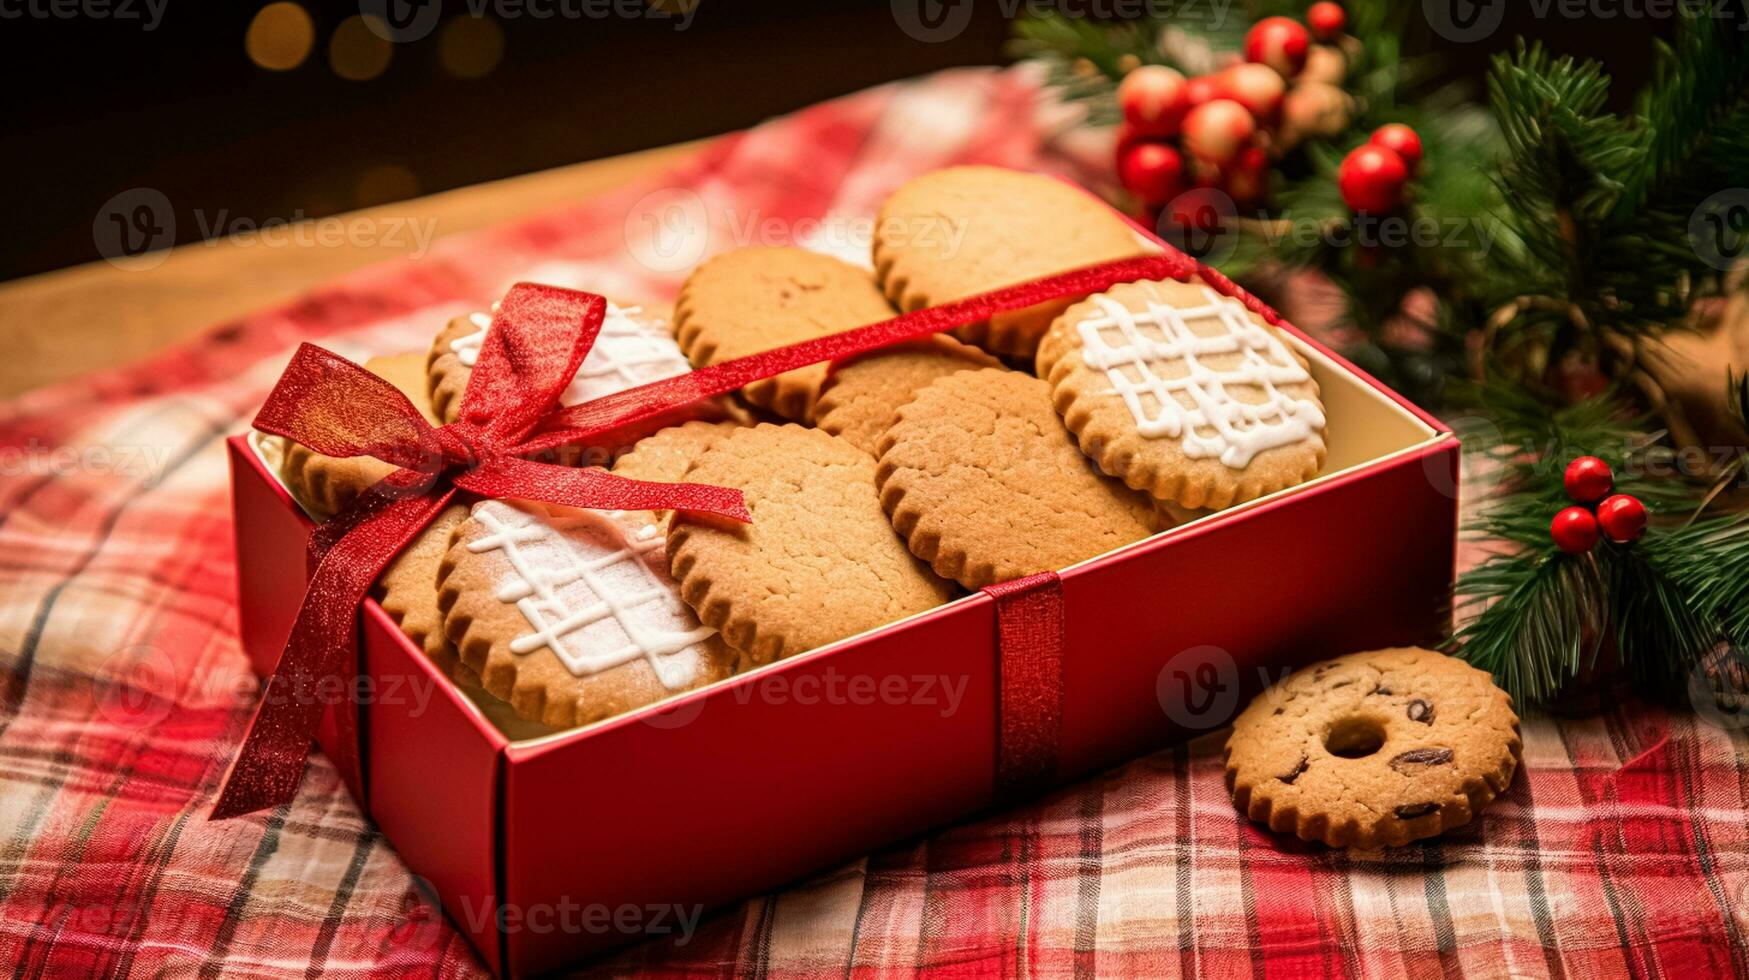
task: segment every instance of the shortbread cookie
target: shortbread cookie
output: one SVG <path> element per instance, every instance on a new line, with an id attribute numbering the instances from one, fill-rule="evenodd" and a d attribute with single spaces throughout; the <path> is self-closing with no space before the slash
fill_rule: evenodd
<path id="1" fill-rule="evenodd" d="M 367 456 L 337 458 L 322 455 L 300 444 L 274 436 L 265 436 L 262 441 L 265 448 L 271 441 L 273 454 L 279 458 L 279 473 L 288 490 L 297 501 L 319 521 L 334 515 L 364 491 L 397 469 L 393 464 Z M 424 356 L 418 352 L 368 358 L 361 366 L 388 381 L 407 397 L 429 422 L 438 422 L 426 395 Z"/>
<path id="2" fill-rule="evenodd" d="M 876 452 L 880 439 L 895 420 L 897 409 L 911 400 L 917 392 L 936 379 L 958 371 L 1002 366 L 999 361 L 980 350 L 944 336 L 934 336 L 919 342 L 887 348 L 833 367 L 815 409 L 815 425 L 872 454 Z"/>
<path id="3" fill-rule="evenodd" d="M 469 507 L 453 504 L 440 513 L 385 569 L 374 592 L 382 608 L 464 696 L 474 703 L 494 726 L 512 740 L 531 738 L 551 733 L 552 728 L 517 717 L 507 703 L 485 691 L 476 672 L 462 663 L 444 631 L 437 584 L 438 572 L 454 530 L 469 517 Z"/>
<path id="4" fill-rule="evenodd" d="M 1522 747 L 1509 696 L 1493 684 L 1488 674 L 1454 658 L 1428 650 L 1409 648 L 1350 654 L 1305 667 L 1257 697 L 1237 719 L 1226 747 L 1226 777 L 1236 805 L 1252 819 L 1310 841 L 1369 849 L 1430 837 L 1469 822 L 1511 783 Z"/>
<path id="5" fill-rule="evenodd" d="M 884 508 L 913 553 L 931 564 L 937 573 L 973 589 L 1043 571 L 1056 570 L 1148 536 L 1165 523 L 1149 499 L 1100 474 L 1076 446 L 1051 407 L 1046 383 L 1019 372 L 988 369 L 951 374 L 932 383 L 898 411 L 898 420 L 881 440 L 877 479 Z"/>
<path id="6" fill-rule="evenodd" d="M 872 252 L 878 275 L 889 299 L 906 312 L 934 306 L 1076 268 L 1154 252 L 1116 212 L 1084 191 L 1055 178 L 986 166 L 963 166 L 931 172 L 903 185 L 881 205 Z M 958 336 L 997 354 L 1031 357 L 1050 320 L 1079 297 L 1068 298 L 998 315 L 987 322 L 959 328 Z"/>
<path id="7" fill-rule="evenodd" d="M 729 644 L 762 662 L 806 651 L 936 606 L 953 598 L 954 590 L 910 555 L 887 523 L 876 494 L 873 461 L 866 453 L 824 432 L 795 425 L 764 425 L 733 431 L 701 455 L 685 476 L 688 481 L 742 489 L 753 520 L 749 525 L 729 524 L 682 517 L 673 522 L 667 535 L 672 566 L 684 597 L 705 623 L 720 628 Z"/>
<path id="8" fill-rule="evenodd" d="M 744 248 L 716 256 L 695 269 L 683 284 L 675 310 L 679 344 L 693 364 L 700 367 L 889 319 L 896 315 L 867 271 L 829 256 L 790 247 Z M 749 402 L 793 421 L 809 422 L 828 369 L 823 362 L 750 384 L 741 392 Z"/>
<path id="9" fill-rule="evenodd" d="M 559 402 L 564 405 L 575 405 L 616 392 L 689 372 L 691 367 L 673 338 L 670 320 L 666 312 L 650 305 L 619 305 L 610 301 L 597 338 Z M 426 366 L 432 410 L 447 423 L 458 419 L 461 400 L 491 321 L 491 314 L 478 312 L 452 319 L 436 337 L 429 352 Z"/>
<path id="10" fill-rule="evenodd" d="M 1052 386 L 1054 403 L 1083 449 L 1101 468 L 1159 499 L 1194 508 L 1219 509 L 1303 482 L 1315 476 L 1326 458 L 1325 413 L 1307 363 L 1283 341 L 1281 333 L 1239 302 L 1195 281 L 1166 280 L 1119 285 L 1070 308 L 1052 324 L 1038 351 L 1038 371 Z"/>
<path id="11" fill-rule="evenodd" d="M 437 572 L 454 530 L 470 514 L 467 506 L 452 504 L 441 512 L 401 552 L 384 570 L 374 590 L 381 606 L 415 644 L 447 671 L 455 664 L 455 652 L 444 633 L 442 613 L 438 603 Z"/>
<path id="12" fill-rule="evenodd" d="M 682 482 L 688 469 L 705 450 L 729 433 L 740 427 L 737 423 L 694 421 L 663 429 L 637 442 L 631 450 L 614 462 L 612 472 L 617 475 L 645 481 L 667 483 Z M 661 524 L 665 533 L 667 520 L 672 511 L 636 511 L 652 523 Z"/>
<path id="13" fill-rule="evenodd" d="M 740 659 L 680 601 L 670 577 L 662 532 L 642 514 L 558 507 L 531 502 L 487 500 L 474 504 L 471 517 L 457 528 L 437 577 L 446 633 L 464 664 L 478 673 L 487 691 L 509 702 L 518 715 L 559 729 L 604 719 L 731 675 Z"/>

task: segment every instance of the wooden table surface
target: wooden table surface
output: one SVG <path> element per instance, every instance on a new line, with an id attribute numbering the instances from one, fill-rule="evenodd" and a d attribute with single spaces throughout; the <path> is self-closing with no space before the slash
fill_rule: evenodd
<path id="1" fill-rule="evenodd" d="M 396 244 L 331 244 L 289 233 L 276 247 L 229 238 L 179 246 L 153 268 L 130 270 L 102 261 L 0 284 L 0 348 L 12 353 L 0 361 L 0 399 L 61 379 L 135 360 L 223 321 L 291 298 L 347 271 L 414 251 L 418 246 L 408 235 Z M 608 191 L 650 171 L 671 166 L 700 148 L 699 140 L 468 187 L 342 215 L 341 219 L 413 219 L 423 228 L 433 221 L 437 238 L 517 218 Z"/>

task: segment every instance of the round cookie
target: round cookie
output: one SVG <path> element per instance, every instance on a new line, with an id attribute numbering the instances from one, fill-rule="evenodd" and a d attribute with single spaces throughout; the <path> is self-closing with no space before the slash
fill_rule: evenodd
<path id="1" fill-rule="evenodd" d="M 1494 685 L 1488 674 L 1455 658 L 1424 649 L 1406 648 L 1350 654 L 1305 667 L 1254 699 L 1236 721 L 1226 746 L 1226 777 L 1236 805 L 1252 819 L 1310 841 L 1369 849 L 1430 837 L 1466 823 L 1510 785 L 1522 746 L 1509 696 Z"/>
<path id="2" fill-rule="evenodd" d="M 1151 535 L 1166 522 L 1149 500 L 1099 473 L 1078 448 L 1053 411 L 1046 383 L 1019 372 L 988 369 L 955 373 L 934 382 L 898 411 L 898 420 L 882 439 L 876 477 L 885 510 L 913 553 L 931 564 L 937 573 L 973 589 L 1047 570 L 1056 570 Z"/>
<path id="3" fill-rule="evenodd" d="M 681 482 L 690 466 L 706 449 L 740 426 L 732 422 L 693 421 L 662 429 L 638 441 L 631 450 L 614 462 L 612 473 L 633 479 L 665 483 Z M 665 511 L 635 511 L 652 523 L 663 524 L 673 512 Z"/>
<path id="4" fill-rule="evenodd" d="M 815 425 L 848 441 L 872 455 L 877 451 L 879 440 L 895 420 L 897 409 L 911 400 L 918 391 L 940 377 L 963 370 L 1002 367 L 999 361 L 982 351 L 944 336 L 934 336 L 918 342 L 887 348 L 833 367 L 815 409 Z"/>
<path id="5" fill-rule="evenodd" d="M 682 286 L 676 306 L 677 333 L 680 346 L 694 366 L 704 366 L 889 319 L 896 315 L 867 271 L 829 256 L 790 247 L 741 248 L 712 258 L 693 271 Z M 827 374 L 826 364 L 815 364 L 747 385 L 741 392 L 749 402 L 793 421 L 808 422 Z"/>
<path id="6" fill-rule="evenodd" d="M 1054 403 L 1085 452 L 1106 471 L 1158 499 L 1193 508 L 1219 509 L 1301 483 L 1316 475 L 1326 456 L 1324 408 L 1305 360 L 1287 346 L 1277 330 L 1237 301 L 1194 281 L 1163 280 L 1119 285 L 1071 307 L 1051 325 L 1038 350 L 1037 371 L 1052 384 Z"/>
<path id="7" fill-rule="evenodd" d="M 262 436 L 261 443 L 267 459 L 277 458 L 279 475 L 294 499 L 318 520 L 325 520 L 341 510 L 361 493 L 397 469 L 393 464 L 367 456 L 339 458 L 322 455 L 298 443 L 275 436 Z M 418 352 L 370 357 L 360 366 L 389 382 L 410 400 L 428 422 L 439 422 L 426 397 L 424 355 Z"/>
<path id="8" fill-rule="evenodd" d="M 762 425 L 731 432 L 702 454 L 686 474 L 687 481 L 740 488 L 754 520 L 748 525 L 729 525 L 686 519 L 674 520 L 667 535 L 672 567 L 683 597 L 705 623 L 719 628 L 730 645 L 763 662 L 800 653 L 938 606 L 954 597 L 954 590 L 911 556 L 888 524 L 875 490 L 873 460 L 860 450 L 824 432 L 795 425 Z"/>
<path id="9" fill-rule="evenodd" d="M 446 508 L 386 567 L 373 592 L 382 608 L 437 667 L 506 737 L 515 740 L 538 737 L 552 732 L 548 727 L 517 717 L 506 703 L 483 690 L 477 673 L 462 663 L 445 634 L 436 577 L 454 530 L 469 517 L 469 507 L 457 504 Z"/>
<path id="10" fill-rule="evenodd" d="M 903 184 L 880 207 L 872 253 L 878 276 L 891 302 L 908 312 L 1085 266 L 1154 252 L 1117 213 L 1089 194 L 1065 182 L 1045 176 L 986 166 L 963 166 L 934 171 Z M 1030 357 L 1051 320 L 1077 298 L 1073 297 L 995 316 L 988 322 L 960 328 L 957 336 L 997 354 Z"/>
<path id="11" fill-rule="evenodd" d="M 680 601 L 670 577 L 662 532 L 642 514 L 557 507 L 531 502 L 488 500 L 473 504 L 470 518 L 457 527 L 438 573 L 439 603 L 444 612 L 445 631 L 463 663 L 478 674 L 486 690 L 509 703 L 518 715 L 559 729 L 615 716 L 731 675 L 740 659 Z"/>
<path id="12" fill-rule="evenodd" d="M 621 306 L 610 301 L 597 338 L 559 402 L 564 405 L 575 405 L 616 392 L 689 372 L 692 368 L 674 340 L 668 315 L 650 306 Z M 447 423 L 459 418 L 460 404 L 482 343 L 492 321 L 490 314 L 478 312 L 452 319 L 435 338 L 427 356 L 426 371 L 431 404 L 437 416 Z"/>

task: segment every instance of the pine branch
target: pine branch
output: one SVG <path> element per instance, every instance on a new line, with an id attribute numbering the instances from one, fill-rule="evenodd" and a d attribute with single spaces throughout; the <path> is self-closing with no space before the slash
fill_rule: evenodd
<path id="1" fill-rule="evenodd" d="M 1749 650 L 1749 512 L 1697 522 L 1689 527 L 1647 538 L 1647 548 L 1654 562 L 1678 587 L 1701 622 L 1711 625 L 1728 643 Z"/>
<path id="2" fill-rule="evenodd" d="M 1562 481 L 1567 463 L 1582 454 L 1602 457 L 1616 473 L 1616 491 L 1636 495 L 1654 513 L 1685 513 L 1694 507 L 1699 490 L 1665 474 L 1676 472 L 1668 446 L 1646 434 L 1643 419 L 1626 410 L 1620 397 L 1606 396 L 1551 410 L 1543 401 L 1507 383 L 1461 388 L 1461 396 L 1486 409 L 1481 429 L 1492 437 L 1465 436 L 1468 450 L 1486 461 L 1476 469 L 1498 475 L 1489 501 L 1466 527 L 1466 532 L 1496 543 L 1500 551 L 1458 579 L 1458 612 L 1472 617 L 1453 637 L 1461 656 L 1494 673 L 1498 682 L 1523 705 L 1544 702 L 1589 665 L 1591 656 L 1612 640 L 1622 669 L 1645 689 L 1668 690 L 1685 682 L 1687 671 L 1718 637 L 1717 614 L 1697 604 L 1701 563 L 1692 568 L 1676 554 L 1706 555 L 1694 541 L 1662 547 L 1667 533 L 1653 530 L 1638 544 L 1600 543 L 1586 556 L 1566 556 L 1550 540 L 1550 518 L 1571 504 Z M 1736 600 L 1716 582 L 1709 586 L 1721 608 Z"/>
<path id="3" fill-rule="evenodd" d="M 1694 664 L 1715 646 L 1719 635 L 1715 620 L 1696 609 L 1692 595 L 1651 556 L 1657 532 L 1652 532 L 1638 544 L 1618 545 L 1605 540 L 1594 551 L 1605 571 L 1609 614 L 1613 621 L 1619 664 L 1639 689 L 1667 696 L 1681 691 Z"/>
<path id="4" fill-rule="evenodd" d="M 1643 206 L 1651 197 L 1682 187 L 1684 195 L 1696 202 L 1721 185 L 1695 184 L 1690 164 L 1705 163 L 1712 147 L 1736 127 L 1745 94 L 1749 92 L 1749 65 L 1739 35 L 1742 25 L 1732 23 L 1730 31 L 1721 31 L 1721 18 L 1680 16 L 1673 44 L 1655 41 L 1653 80 L 1640 95 L 1635 110 L 1643 146 L 1635 167 L 1622 175 L 1623 189 L 1611 218 L 1618 227 L 1637 224 Z"/>
<path id="5" fill-rule="evenodd" d="M 1554 408 L 1535 395 L 1503 380 L 1486 383 L 1454 382 L 1450 387 L 1452 401 L 1480 413 L 1480 425 L 1466 439 L 1466 451 L 1489 458 L 1486 468 L 1496 473 L 1496 498 L 1481 511 L 1475 526 L 1499 537 L 1521 541 L 1506 528 L 1490 528 L 1494 513 L 1535 515 L 1527 532 L 1529 542 L 1547 542 L 1549 518 L 1569 503 L 1564 486 L 1565 467 L 1575 458 L 1587 455 L 1601 457 L 1615 472 L 1617 491 L 1637 496 L 1653 514 L 1690 514 L 1702 490 L 1670 475 L 1678 472 L 1674 450 L 1650 433 L 1651 418 L 1633 411 L 1626 399 L 1616 392 Z"/>
<path id="6" fill-rule="evenodd" d="M 1610 82 L 1596 62 L 1553 57 L 1539 44 L 1527 45 L 1521 39 L 1514 54 L 1496 56 L 1489 79 L 1489 100 L 1507 146 L 1498 181 L 1504 207 L 1501 217 L 1517 229 L 1530 261 L 1524 264 L 1496 262 L 1492 270 L 1502 298 L 1530 294 L 1572 300 L 1583 295 L 1582 256 L 1588 240 L 1619 197 L 1621 186 L 1611 175 L 1635 165 L 1636 157 L 1644 153 L 1633 132 L 1621 119 L 1604 111 Z"/>
<path id="7" fill-rule="evenodd" d="M 1520 706 L 1540 704 L 1553 698 L 1564 682 L 1593 662 L 1605 629 L 1604 587 L 1594 563 L 1562 554 L 1545 543 L 1541 551 L 1494 555 L 1465 575 L 1459 612 L 1475 614 L 1454 637 L 1460 657 L 1493 675 L 1496 681 Z"/>

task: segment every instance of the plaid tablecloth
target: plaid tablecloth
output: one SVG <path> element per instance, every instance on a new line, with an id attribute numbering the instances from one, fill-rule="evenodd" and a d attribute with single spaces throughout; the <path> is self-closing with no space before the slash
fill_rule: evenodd
<path id="1" fill-rule="evenodd" d="M 297 340 L 316 338 L 351 354 L 421 347 L 449 313 L 483 303 L 523 276 L 577 284 L 621 296 L 667 298 L 699 255 L 742 244 L 802 244 L 854 255 L 867 247 L 866 217 L 895 183 L 941 164 L 973 161 L 1091 176 L 1027 76 L 1015 71 L 955 71 L 867 91 L 725 138 L 683 169 L 530 221 L 442 242 L 423 258 L 366 270 L 287 306 L 238 320 L 152 362 L 36 392 L 0 407 L 0 952 L 17 976 L 481 976 L 484 967 L 445 920 L 431 915 L 411 873 L 343 792 L 328 761 L 317 755 L 293 806 L 215 825 L 204 818 L 257 691 L 235 636 L 234 560 L 221 439 L 242 430 Z M 1749 736 L 1695 716 L 1628 701 L 1587 719 L 1526 718 L 1524 773 L 1480 821 L 1435 843 L 1367 855 L 1299 845 L 1241 821 L 1223 789 L 1218 732 L 1011 811 L 883 851 L 789 889 L 707 917 L 690 940 L 632 947 L 588 971 L 790 975 L 898 973 L 1197 976 L 1749 976 Z"/>

